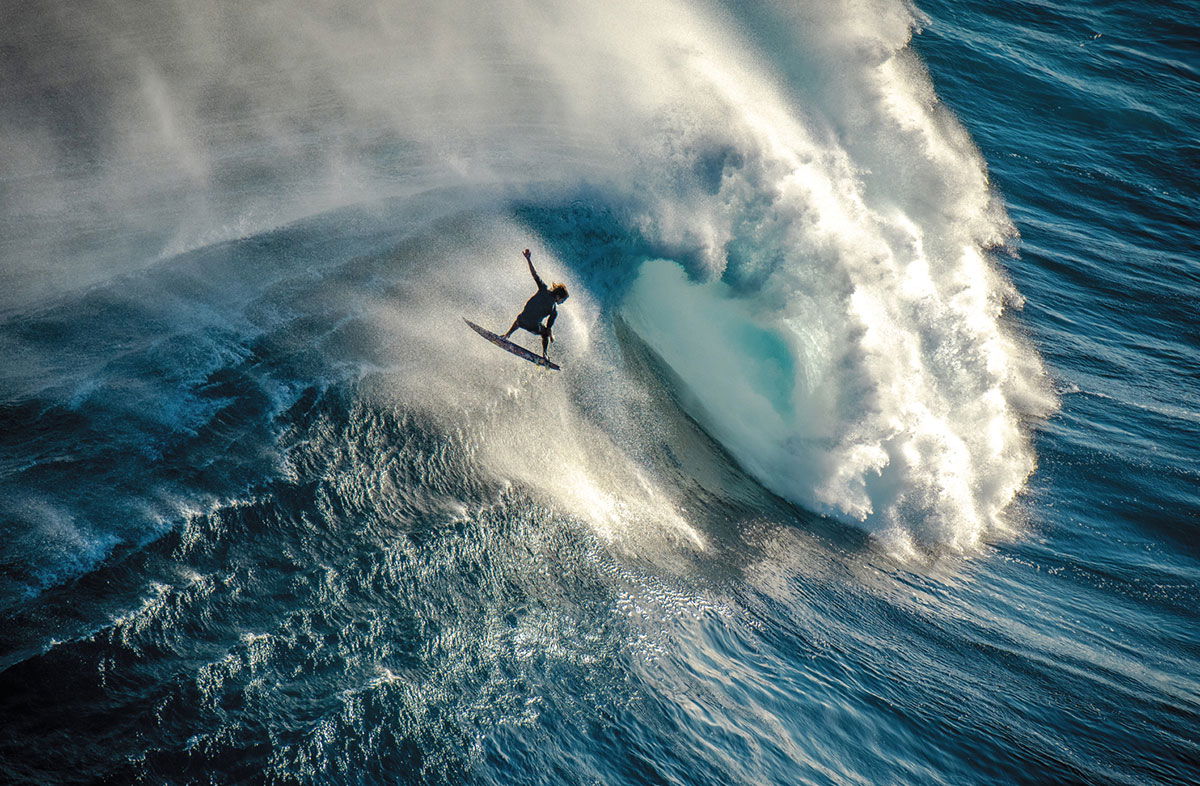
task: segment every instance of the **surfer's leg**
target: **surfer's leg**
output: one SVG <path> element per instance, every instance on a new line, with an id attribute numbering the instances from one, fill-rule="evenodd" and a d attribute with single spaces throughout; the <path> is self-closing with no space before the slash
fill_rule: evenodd
<path id="1" fill-rule="evenodd" d="M 519 327 L 518 320 L 514 320 L 514 321 L 506 333 L 502 337 L 507 340 L 515 330 Z"/>
<path id="2" fill-rule="evenodd" d="M 542 340 L 542 356 L 545 360 L 547 356 L 548 341 L 550 333 L 550 329 L 545 326 L 541 326 L 540 333 Z"/>

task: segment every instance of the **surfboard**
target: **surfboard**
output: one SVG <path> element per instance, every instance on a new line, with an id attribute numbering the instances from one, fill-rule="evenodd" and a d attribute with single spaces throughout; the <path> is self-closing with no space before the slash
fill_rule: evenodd
<path id="1" fill-rule="evenodd" d="M 497 346 L 513 354 L 537 365 L 556 370 L 560 370 L 560 366 L 543 358 L 539 355 L 500 336 L 464 318 L 467 325 L 480 335 Z"/>

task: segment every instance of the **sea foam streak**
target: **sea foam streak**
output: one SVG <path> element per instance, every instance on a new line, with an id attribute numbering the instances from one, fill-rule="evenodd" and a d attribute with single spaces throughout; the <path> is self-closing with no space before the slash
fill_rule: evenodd
<path id="1" fill-rule="evenodd" d="M 620 207 L 622 229 L 657 252 L 609 261 L 623 268 L 611 293 L 596 293 L 672 368 L 691 414 L 767 487 L 790 500 L 862 525 L 903 551 L 918 545 L 966 550 L 1003 526 L 1003 513 L 1035 465 L 1023 419 L 1051 408 L 1038 356 L 1001 325 L 1003 307 L 1020 300 L 985 254 L 1011 237 L 1013 230 L 988 185 L 984 163 L 960 126 L 937 101 L 924 69 L 908 48 L 916 12 L 900 1 L 739 4 L 366 2 L 349 6 L 303 1 L 262 6 L 187 3 L 140 10 L 136 19 L 99 6 L 79 15 L 35 13 L 15 18 L 7 33 L 29 89 L 0 108 L 0 139 L 23 152 L 0 163 L 11 193 L 3 214 L 8 298 L 31 298 L 138 266 L 216 237 L 250 233 L 338 205 L 384 198 L 418 200 L 432 189 L 469 196 L 444 208 L 504 211 L 510 200 L 554 206 L 585 189 Z M 42 101 L 38 86 L 80 85 L 58 103 Z"/>

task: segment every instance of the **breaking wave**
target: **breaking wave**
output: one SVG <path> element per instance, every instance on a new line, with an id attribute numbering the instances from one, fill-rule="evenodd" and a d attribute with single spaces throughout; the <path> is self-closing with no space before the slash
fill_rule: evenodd
<path id="1" fill-rule="evenodd" d="M 513 425 L 482 427 L 481 454 L 495 473 L 536 486 L 610 533 L 634 507 L 694 548 L 705 541 L 679 514 L 668 485 L 646 473 L 647 437 L 622 409 L 642 400 L 647 380 L 623 368 L 621 327 L 649 350 L 680 405 L 741 467 L 779 497 L 864 528 L 898 553 L 936 549 L 967 551 L 1008 528 L 1006 512 L 1036 464 L 1027 422 L 1053 408 L 1040 359 L 1003 317 L 1021 299 L 992 258 L 1014 235 L 974 144 L 938 98 L 908 43 L 921 18 L 906 2 L 877 1 L 804 6 L 617 2 L 598 4 L 357 3 L 248 6 L 188 3 L 141 10 L 135 23 L 107 4 L 68 13 L 15 12 L 6 66 L 17 74 L 0 109 L 0 139 L 20 154 L 3 160 L 6 344 L 21 362 L 6 393 L 86 413 L 120 372 L 121 364 L 72 365 L 68 353 L 115 359 L 136 350 L 81 320 L 89 340 L 76 345 L 28 327 L 64 318 L 90 287 L 139 306 L 97 317 L 138 331 L 154 320 L 191 337 L 137 351 L 145 367 L 180 368 L 172 348 L 205 356 L 201 373 L 143 374 L 141 411 L 162 414 L 145 432 L 194 434 L 213 412 L 211 362 L 257 367 L 256 345 L 304 318 L 370 324 L 355 340 L 387 349 L 350 351 L 344 336 L 321 345 L 320 374 L 344 378 L 385 369 L 396 401 L 474 418 L 499 392 L 529 389 L 506 375 L 509 361 L 453 332 L 459 311 L 502 324 L 526 293 L 518 250 L 533 244 L 546 274 L 566 279 L 575 292 L 559 331 L 568 370 L 536 399 L 567 435 L 539 465 L 512 457 L 537 453 Z M 279 381 L 255 417 L 275 419 L 298 397 L 299 377 Z M 64 550 L 80 537 L 107 551 L 114 536 L 76 531 L 61 536 Z M 41 499 L 62 532 L 75 515 Z M 186 279 L 189 306 L 164 305 Z M 368 277 L 348 274 L 367 255 L 376 260 Z M 294 298 L 298 287 L 320 297 L 321 307 Z M 481 385 L 470 376 L 481 366 L 498 371 Z"/>

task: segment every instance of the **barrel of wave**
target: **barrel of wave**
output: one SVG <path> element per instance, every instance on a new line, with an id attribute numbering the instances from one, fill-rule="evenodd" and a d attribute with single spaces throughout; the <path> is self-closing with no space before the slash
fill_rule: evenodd
<path id="1" fill-rule="evenodd" d="M 738 291 L 722 280 L 694 281 L 674 262 L 654 259 L 644 264 L 621 307 L 621 318 L 663 362 L 685 408 L 743 467 L 769 490 L 806 508 L 860 526 L 897 557 L 914 557 L 942 551 L 969 552 L 987 538 L 1007 531 L 1005 512 L 1033 469 L 1033 456 L 1012 405 L 994 380 L 981 379 L 960 394 L 935 378 L 934 362 L 921 356 L 922 344 L 913 335 L 865 351 L 863 331 L 853 331 L 853 318 L 837 311 L 844 300 L 795 294 L 804 307 L 780 307 L 776 299 Z M 888 363 L 887 352 L 910 351 L 916 355 Z M 1004 347 L 1002 335 L 993 351 L 1020 353 L 1017 347 Z M 890 326 L 887 330 L 919 332 L 923 326 Z"/>

